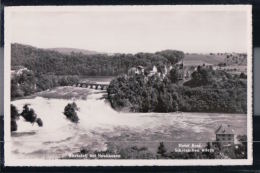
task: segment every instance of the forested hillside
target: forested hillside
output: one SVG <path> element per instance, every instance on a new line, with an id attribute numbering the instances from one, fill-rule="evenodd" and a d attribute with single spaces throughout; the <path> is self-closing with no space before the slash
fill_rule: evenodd
<path id="1" fill-rule="evenodd" d="M 11 56 L 12 66 L 23 66 L 31 70 L 36 74 L 43 74 L 66 75 L 76 75 L 99 76 L 112 76 L 122 74 L 127 72 L 129 68 L 141 65 L 145 67 L 156 65 L 159 69 L 164 67 L 166 65 L 174 64 L 180 60 L 184 57 L 184 53 L 180 51 L 170 50 L 166 50 L 154 53 L 121 54 L 108 55 L 106 54 L 90 54 L 90 55 L 79 53 L 63 54 L 56 51 L 36 48 L 35 47 L 23 45 L 15 43 L 11 47 Z"/>
<path id="2" fill-rule="evenodd" d="M 80 52 L 76 53 L 72 52 L 71 54 L 65 53 L 61 53 L 57 51 L 48 49 L 41 49 L 34 47 L 15 43 L 11 45 L 11 66 L 12 70 L 11 91 L 11 99 L 21 97 L 33 94 L 33 93 L 49 89 L 54 87 L 71 85 L 77 83 L 79 80 L 79 76 L 115 76 L 127 73 L 130 68 L 142 65 L 146 68 L 150 68 L 155 65 L 159 71 L 164 69 L 165 65 L 172 65 L 178 62 L 184 57 L 184 53 L 180 51 L 170 50 L 166 50 L 154 53 L 121 54 L 108 55 L 106 54 L 84 54 Z"/>
<path id="3" fill-rule="evenodd" d="M 163 79 L 155 75 L 150 77 L 140 74 L 132 76 L 128 76 L 124 75 L 112 80 L 108 88 L 108 98 L 113 108 L 117 110 L 129 110 L 133 112 L 174 112 L 178 111 L 189 112 L 207 112 L 230 113 L 247 113 L 247 83 L 246 78 L 242 75 L 232 75 L 224 71 L 214 70 L 212 68 L 202 67 L 199 66 L 196 71 L 193 72 L 190 80 L 184 83 L 177 81 L 175 73 L 179 72 L 173 68 L 167 76 Z"/>

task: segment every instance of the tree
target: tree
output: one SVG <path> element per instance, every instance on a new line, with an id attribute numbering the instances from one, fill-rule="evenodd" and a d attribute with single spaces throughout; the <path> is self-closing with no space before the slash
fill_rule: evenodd
<path id="1" fill-rule="evenodd" d="M 17 131 L 18 127 L 16 121 L 12 119 L 11 120 L 11 131 Z"/>
<path id="2" fill-rule="evenodd" d="M 184 83 L 185 86 L 195 87 L 209 85 L 213 84 L 213 81 L 214 77 L 218 77 L 217 76 L 216 74 L 213 78 L 213 70 L 203 67 L 199 66 L 197 67 L 197 71 L 195 71 L 191 74 L 192 78 L 192 79 Z"/>
<path id="3" fill-rule="evenodd" d="M 14 76 L 11 80 L 11 97 L 12 99 L 18 97 L 20 97 L 24 96 L 24 92 L 18 87 L 18 80 L 16 76 Z"/>
<path id="4" fill-rule="evenodd" d="M 54 75 L 90 75 L 94 76 L 98 75 L 102 76 L 115 75 L 120 75 L 127 72 L 131 67 L 136 67 L 140 65 L 144 66 L 145 68 L 150 66 L 162 64 L 174 64 L 180 60 L 184 57 L 184 53 L 180 51 L 170 50 L 166 50 L 155 53 L 119 54 L 110 55 L 104 54 L 86 54 L 78 53 L 64 54 L 57 51 L 53 50 L 40 49 L 35 47 L 18 44 L 11 44 L 12 55 L 11 62 L 12 66 L 23 66 L 33 71 L 36 76 L 40 74 L 48 74 L 50 73 Z M 62 83 L 66 82 L 65 79 Z M 63 68 L 65 67 L 71 67 L 69 68 Z"/>
<path id="5" fill-rule="evenodd" d="M 23 108 L 23 110 L 21 114 L 21 115 L 27 122 L 34 123 L 36 122 L 37 116 L 34 110 L 33 109 L 28 107 L 28 104 L 25 104 Z"/>
<path id="6" fill-rule="evenodd" d="M 37 117 L 36 122 L 40 128 L 41 127 L 43 126 L 43 122 L 42 121 L 39 117 L 38 119 Z"/>
<path id="7" fill-rule="evenodd" d="M 238 147 L 235 149 L 235 153 L 237 158 L 247 158 L 247 136 L 245 135 L 238 135 L 237 138 L 240 144 L 236 146 Z"/>
<path id="8" fill-rule="evenodd" d="M 30 108 L 29 108 L 28 104 L 26 104 L 23 106 L 23 110 L 21 114 L 18 113 L 17 108 L 13 105 L 11 103 L 11 131 L 16 131 L 18 127 L 16 121 L 19 117 L 20 116 L 21 116 L 25 119 L 24 120 L 33 124 L 36 122 L 37 123 L 39 127 L 43 126 L 43 123 L 41 119 L 39 118 L 37 118 L 37 116 L 34 110 Z"/>
<path id="9" fill-rule="evenodd" d="M 163 142 L 160 142 L 157 152 L 159 154 L 162 156 L 165 156 L 165 154 L 167 151 L 165 147 Z"/>
<path id="10" fill-rule="evenodd" d="M 19 118 L 19 114 L 16 107 L 15 106 L 11 104 L 11 131 L 16 131 L 18 127 L 17 126 L 16 120 Z"/>
<path id="11" fill-rule="evenodd" d="M 19 114 L 17 109 L 12 103 L 11 106 L 11 119 L 18 119 L 19 118 Z"/>
<path id="12" fill-rule="evenodd" d="M 64 115 L 71 121 L 75 123 L 78 123 L 79 119 L 76 112 L 78 109 L 78 108 L 75 102 L 74 101 L 73 103 L 66 105 L 64 109 Z"/>
<path id="13" fill-rule="evenodd" d="M 184 53 L 180 51 L 172 50 L 164 50 L 162 51 L 156 52 L 156 54 L 160 55 L 166 58 L 172 65 L 175 64 L 184 58 Z"/>
<path id="14" fill-rule="evenodd" d="M 178 69 L 175 67 L 172 69 L 171 70 L 169 73 L 169 79 L 170 79 L 172 83 L 177 83 L 178 82 L 178 78 L 179 74 Z"/>
<path id="15" fill-rule="evenodd" d="M 205 148 L 208 150 L 206 153 L 206 157 L 210 159 L 214 159 L 215 157 L 215 156 L 214 152 L 209 151 L 213 148 L 212 147 L 212 144 L 209 142 L 207 142 L 207 144 Z M 216 150 L 215 152 L 217 153 Z M 213 149 L 213 151 L 214 151 L 214 150 Z"/>
<path id="16" fill-rule="evenodd" d="M 242 72 L 239 77 L 242 79 L 246 79 L 247 77 L 247 75 L 243 72 Z"/>
<path id="17" fill-rule="evenodd" d="M 36 81 L 35 76 L 33 72 L 34 71 L 28 70 L 23 70 L 19 77 L 18 78 L 18 82 L 20 85 L 20 89 L 23 91 L 25 96 L 29 95 L 35 92 L 35 87 Z"/>
<path id="18" fill-rule="evenodd" d="M 28 104 L 26 104 L 23 106 L 23 110 L 21 114 L 21 115 L 25 120 L 25 121 L 29 122 L 33 124 L 36 122 L 40 128 L 41 127 L 43 126 L 43 123 L 41 119 L 36 117 L 38 116 L 37 115 L 33 109 L 28 107 Z"/>

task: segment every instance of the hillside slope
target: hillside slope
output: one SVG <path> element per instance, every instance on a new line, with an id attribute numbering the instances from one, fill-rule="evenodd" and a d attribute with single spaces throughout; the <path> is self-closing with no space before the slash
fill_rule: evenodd
<path id="1" fill-rule="evenodd" d="M 216 65 L 220 63 L 224 63 L 226 58 L 226 55 L 213 55 L 197 54 L 185 54 L 184 61 L 184 65 L 190 66 L 193 65 L 204 65 L 202 64 L 209 65 Z"/>
<path id="2" fill-rule="evenodd" d="M 155 65 L 160 69 L 164 69 L 165 64 L 174 64 L 180 61 L 184 57 L 184 53 L 180 51 L 172 50 L 165 50 L 154 53 L 121 54 L 108 55 L 106 54 L 93 54 L 73 53 L 71 54 L 61 53 L 55 50 L 43 49 L 38 48 L 26 45 L 18 44 L 16 43 L 11 45 L 11 66 L 22 66 L 27 68 L 37 74 L 71 75 L 98 76 L 114 76 L 127 73 L 130 68 L 140 65 L 144 67 L 151 67 Z M 75 49 L 67 49 L 67 51 L 73 50 Z"/>

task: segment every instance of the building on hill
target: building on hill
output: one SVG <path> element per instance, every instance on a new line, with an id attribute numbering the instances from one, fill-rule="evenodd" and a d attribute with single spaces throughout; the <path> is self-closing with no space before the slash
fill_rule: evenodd
<path id="1" fill-rule="evenodd" d="M 144 67 L 139 65 L 138 67 L 137 65 L 137 69 L 136 73 L 139 74 L 144 74 Z"/>
<path id="2" fill-rule="evenodd" d="M 144 74 L 144 67 L 139 65 L 140 66 L 130 68 L 128 71 L 128 75 L 131 76 L 138 74 Z"/>
<path id="3" fill-rule="evenodd" d="M 11 70 L 11 78 L 12 78 L 17 75 L 20 75 L 27 71 L 27 72 L 31 71 L 25 67 L 21 66 L 13 66 Z"/>
<path id="4" fill-rule="evenodd" d="M 149 77 L 155 75 L 158 71 L 156 66 L 154 65 L 152 69 L 152 70 L 149 71 L 148 75 Z"/>
<path id="5" fill-rule="evenodd" d="M 216 141 L 222 143 L 223 146 L 229 146 L 234 144 L 235 136 L 234 131 L 231 126 L 232 125 L 221 124 L 217 129 L 215 132 L 216 136 Z"/>

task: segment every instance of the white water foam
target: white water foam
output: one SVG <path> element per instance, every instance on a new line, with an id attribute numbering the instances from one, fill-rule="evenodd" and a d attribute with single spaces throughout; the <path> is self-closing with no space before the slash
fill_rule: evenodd
<path id="1" fill-rule="evenodd" d="M 24 121 L 22 117 L 17 122 L 18 128 L 17 132 L 13 133 L 12 144 L 13 157 L 20 158 L 58 158 L 65 154 L 70 154 L 79 151 L 81 147 L 87 147 L 93 150 L 106 150 L 106 140 L 102 134 L 103 133 L 111 132 L 111 135 L 120 135 L 121 131 L 114 128 L 120 127 L 127 128 L 135 131 L 136 132 L 150 133 L 151 137 L 147 138 L 153 139 L 152 135 L 158 133 L 167 135 L 172 139 L 171 135 L 176 139 L 180 139 L 185 138 L 185 134 L 190 133 L 198 134 L 204 132 L 214 134 L 214 128 L 219 124 L 213 124 L 221 120 L 232 121 L 232 117 L 225 115 L 215 115 L 192 113 L 121 113 L 112 109 L 109 103 L 106 103 L 105 99 L 101 99 L 104 93 L 101 91 L 86 89 L 86 91 L 90 92 L 86 100 L 74 99 L 69 100 L 52 98 L 50 99 L 39 97 L 28 99 L 17 100 L 12 102 L 18 109 L 21 113 L 24 104 L 29 104 L 34 109 L 38 116 L 43 122 L 43 127 L 38 127 L 37 123 L 33 124 Z M 75 124 L 66 119 L 65 115 L 63 114 L 64 108 L 67 104 L 72 102 L 74 100 L 79 108 L 78 115 L 79 119 L 79 123 Z M 183 133 L 176 137 L 172 134 L 174 130 Z M 246 118 L 240 116 L 242 124 L 246 123 Z"/>

